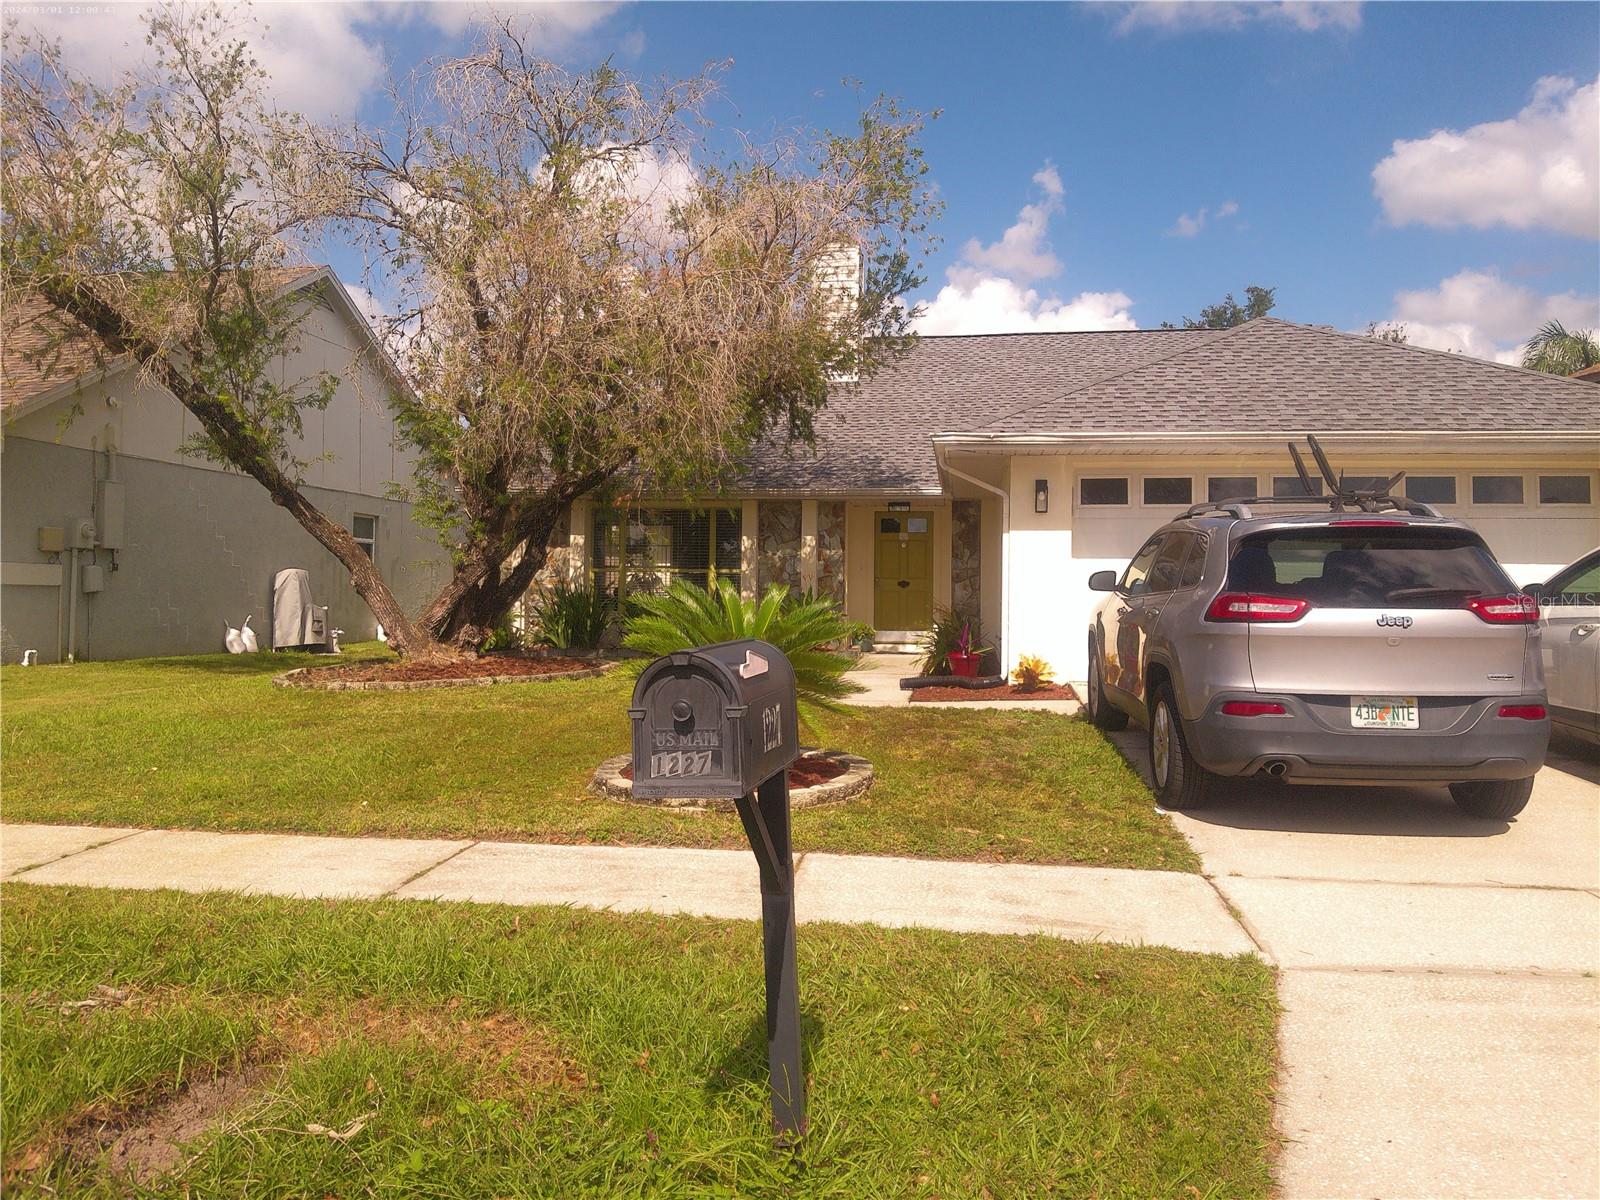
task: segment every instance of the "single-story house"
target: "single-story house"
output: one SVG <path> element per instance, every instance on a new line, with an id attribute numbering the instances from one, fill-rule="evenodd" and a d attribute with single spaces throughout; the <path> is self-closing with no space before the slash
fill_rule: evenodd
<path id="1" fill-rule="evenodd" d="M 880 643 L 913 645 L 939 605 L 972 612 L 1009 670 L 1020 654 L 1041 655 L 1066 679 L 1084 678 L 1092 571 L 1123 565 L 1152 530 L 1200 500 L 1293 493 L 1300 489 L 1285 443 L 1315 432 L 1348 476 L 1408 475 L 1400 490 L 1477 526 L 1518 584 L 1543 579 L 1600 542 L 1600 408 L 1588 383 L 1268 317 L 1226 330 L 1160 330 L 924 337 L 898 362 L 862 382 L 841 384 L 817 424 L 815 453 L 774 443 L 756 449 L 736 487 L 713 501 L 641 504 L 623 513 L 586 503 L 577 505 L 566 541 L 566 570 L 607 587 L 650 585 L 675 577 L 738 579 L 748 594 L 775 580 L 836 597 L 852 618 L 876 626 Z"/>
<path id="2" fill-rule="evenodd" d="M 351 586 L 345 569 L 252 479 L 179 450 L 199 425 L 168 390 L 146 379 L 128 359 L 105 361 L 94 355 L 87 331 L 61 326 L 62 318 L 40 301 L 5 314 L 0 380 L 4 438 L 0 467 L 0 643 L 5 662 L 16 662 L 31 648 L 38 662 L 222 651 L 225 624 L 238 627 L 248 615 L 263 647 L 270 645 L 272 581 L 282 568 L 310 571 L 313 598 L 351 641 L 375 636 L 375 618 Z M 324 267 L 280 271 L 273 285 L 308 306 L 295 347 L 278 366 L 286 380 L 333 372 L 338 390 L 324 411 L 306 411 L 299 456 L 312 462 L 304 476 L 307 494 L 333 519 L 344 524 L 374 555 L 403 605 L 416 611 L 448 575 L 447 557 L 432 533 L 413 523 L 410 505 L 389 497 L 390 484 L 410 481 L 412 460 L 397 444 L 388 396 L 404 383 L 339 281 Z"/>

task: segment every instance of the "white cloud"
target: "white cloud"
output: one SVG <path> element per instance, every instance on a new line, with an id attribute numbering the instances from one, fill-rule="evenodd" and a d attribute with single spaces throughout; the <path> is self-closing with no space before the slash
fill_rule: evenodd
<path id="1" fill-rule="evenodd" d="M 256 29 L 244 14 L 234 23 L 238 36 L 251 42 L 259 63 L 268 75 L 268 91 L 279 105 L 318 117 L 353 116 L 362 97 L 381 82 L 384 66 L 378 43 L 364 35 L 360 27 L 372 10 L 363 4 L 278 4 L 258 10 Z M 146 4 L 106 4 L 72 13 L 69 6 L 39 6 L 36 12 L 19 16 L 19 23 L 60 42 L 70 68 L 105 83 L 130 66 L 149 60 L 150 48 L 144 44 Z"/>
<path id="2" fill-rule="evenodd" d="M 1535 85 L 1530 103 L 1511 119 L 1477 125 L 1463 131 L 1439 130 L 1422 139 L 1395 141 L 1392 152 L 1373 169 L 1374 190 L 1390 222 L 1397 225 L 1412 222 L 1436 226 L 1546 228 L 1581 237 L 1600 238 L 1600 80 L 1582 87 L 1567 77 L 1545 77 Z"/>
<path id="3" fill-rule="evenodd" d="M 1051 248 L 1047 235 L 1051 218 L 1064 212 L 1064 187 L 1056 169 L 1048 163 L 1032 176 L 1044 197 L 1022 207 L 1015 222 L 1005 230 L 999 241 L 987 245 L 971 238 L 962 249 L 960 260 L 946 271 L 947 283 L 925 307 L 916 325 L 920 333 L 929 334 L 1075 331 L 1080 330 L 1137 328 L 1130 311 L 1133 300 L 1122 292 L 1085 292 L 1067 300 L 1029 285 L 1060 273 L 1062 265 Z"/>
<path id="4" fill-rule="evenodd" d="M 1525 341 L 1549 320 L 1559 320 L 1569 328 L 1600 329 L 1600 297 L 1570 292 L 1546 295 L 1504 280 L 1497 272 L 1466 269 L 1442 281 L 1436 288 L 1397 292 L 1389 322 L 1403 324 L 1411 344 L 1462 353 L 1475 357 L 1509 363 L 1519 363 Z"/>
<path id="5" fill-rule="evenodd" d="M 1262 0 L 1258 2 L 1229 2 L 1225 0 L 1143 0 L 1135 3 L 1116 3 L 1104 5 L 1106 11 L 1117 14 L 1116 33 L 1127 34 L 1144 30 L 1177 33 L 1193 31 L 1238 30 L 1254 25 L 1275 25 L 1307 32 L 1326 30 L 1353 31 L 1361 26 L 1363 5 L 1358 2 L 1318 2 L 1314 0 Z"/>
<path id="6" fill-rule="evenodd" d="M 983 273 L 1001 275 L 1023 282 L 1045 278 L 1059 273 L 1062 264 L 1052 251 L 1048 239 L 1048 227 L 1051 217 L 1063 211 L 1064 188 L 1055 167 L 1048 163 L 1031 177 L 1044 193 L 1044 199 L 1021 208 L 1016 221 L 1005 230 L 1000 241 L 986 246 L 971 238 L 961 252 L 962 261 Z"/>
<path id="7" fill-rule="evenodd" d="M 500 16 L 508 16 L 530 29 L 546 48 L 565 45 L 589 31 L 616 12 L 621 4 L 613 2 L 577 2 L 573 0 L 526 0 L 520 3 L 483 3 L 478 0 L 433 0 L 412 10 L 442 32 L 452 35 L 464 33 L 475 24 L 481 24 Z"/>
<path id="8" fill-rule="evenodd" d="M 470 1 L 399 5 L 366 0 L 339 3 L 269 3 L 237 12 L 235 26 L 240 36 L 251 42 L 260 66 L 268 73 L 268 91 L 279 106 L 315 117 L 355 117 L 360 102 L 383 83 L 386 58 L 382 38 L 385 29 L 418 15 L 446 36 L 462 35 L 479 17 L 502 12 L 526 24 L 538 48 L 558 54 L 615 13 L 619 3 L 542 2 L 491 6 Z M 71 6 L 38 5 L 35 12 L 19 12 L 19 23 L 60 41 L 71 68 L 103 82 L 149 57 L 143 18 L 151 6 L 141 3 L 114 3 L 89 6 L 74 14 Z M 623 54 L 636 58 L 643 49 L 642 34 L 636 39 L 623 38 Z"/>
<path id="9" fill-rule="evenodd" d="M 1133 299 L 1121 292 L 1098 293 L 1086 292 L 1065 301 L 1021 286 L 1008 279 L 989 277 L 965 284 L 948 284 L 926 308 L 917 324 L 918 332 L 930 335 L 1076 331 L 1138 328 L 1130 312 Z"/>
<path id="10" fill-rule="evenodd" d="M 1173 226 L 1165 232 L 1167 236 L 1190 238 L 1197 236 L 1210 222 L 1225 220 L 1237 214 L 1240 208 L 1235 201 L 1229 200 L 1217 207 L 1214 211 L 1204 207 L 1193 214 L 1184 213 L 1179 215 Z"/>

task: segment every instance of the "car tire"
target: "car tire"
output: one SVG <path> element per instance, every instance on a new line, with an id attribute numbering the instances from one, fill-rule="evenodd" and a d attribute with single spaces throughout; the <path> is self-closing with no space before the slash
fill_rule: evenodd
<path id="1" fill-rule="evenodd" d="M 1195 762 L 1191 755 L 1183 731 L 1182 722 L 1170 684 L 1163 683 L 1156 690 L 1152 701 L 1149 728 L 1149 746 L 1152 777 L 1157 800 L 1161 807 L 1173 811 L 1185 811 L 1201 808 L 1212 800 L 1218 777 Z"/>
<path id="2" fill-rule="evenodd" d="M 1098 729 L 1109 732 L 1123 731 L 1129 723 L 1128 714 L 1110 704 L 1105 695 L 1098 652 L 1092 637 L 1090 642 L 1086 705 L 1090 721 Z"/>
<path id="3" fill-rule="evenodd" d="M 1451 784 L 1449 789 L 1456 805 L 1468 815 L 1479 818 L 1503 820 L 1516 816 L 1525 808 L 1530 798 L 1533 785 L 1533 777 L 1523 779 L 1470 782 Z"/>

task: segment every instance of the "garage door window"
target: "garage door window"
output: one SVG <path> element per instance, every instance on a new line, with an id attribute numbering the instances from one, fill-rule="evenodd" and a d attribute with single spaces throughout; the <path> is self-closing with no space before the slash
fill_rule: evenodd
<path id="1" fill-rule="evenodd" d="M 1208 481 L 1208 501 L 1214 503 L 1230 499 L 1251 498 L 1257 494 L 1257 480 L 1253 477 L 1210 477 Z"/>
<path id="2" fill-rule="evenodd" d="M 1491 475 L 1487 476 L 1473 476 L 1472 481 L 1472 501 L 1476 504 L 1506 504 L 1519 505 L 1524 502 L 1523 479 L 1516 475 Z"/>
<path id="3" fill-rule="evenodd" d="M 1148 477 L 1143 480 L 1143 503 L 1148 506 L 1173 505 L 1189 505 L 1193 503 L 1193 480 L 1188 477 Z"/>
<path id="4" fill-rule="evenodd" d="M 1297 476 L 1274 476 L 1272 496 L 1287 498 L 1309 496 L 1321 496 L 1323 492 L 1323 481 L 1319 478 L 1312 478 L 1310 482 L 1310 490 L 1308 491 L 1304 482 Z"/>
<path id="5" fill-rule="evenodd" d="M 1541 476 L 1539 480 L 1539 504 L 1567 504 L 1586 505 L 1591 502 L 1591 481 L 1588 475 L 1568 475 L 1564 476 Z"/>
<path id="6" fill-rule="evenodd" d="M 1457 484 L 1454 476 L 1408 476 L 1403 484 L 1405 495 L 1410 499 L 1429 504 L 1455 504 L 1457 499 Z"/>
<path id="7" fill-rule="evenodd" d="M 1129 481 L 1125 476 L 1115 478 L 1084 478 L 1080 480 L 1080 504 L 1084 506 L 1127 506 L 1129 502 Z"/>

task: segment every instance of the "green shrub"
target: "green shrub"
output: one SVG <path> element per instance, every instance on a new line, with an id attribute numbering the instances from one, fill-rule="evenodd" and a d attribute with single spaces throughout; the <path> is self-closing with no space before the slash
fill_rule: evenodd
<path id="1" fill-rule="evenodd" d="M 854 658 L 825 648 L 848 638 L 853 627 L 831 601 L 814 598 L 789 599 L 789 589 L 781 584 L 770 587 L 759 602 L 744 600 L 731 582 L 723 581 L 711 591 L 680 580 L 661 593 L 639 599 L 639 613 L 627 622 L 624 645 L 655 658 L 696 646 L 746 638 L 765 640 L 784 652 L 794 667 L 799 707 L 835 709 L 839 698 L 865 690 L 843 677 L 854 665 Z"/>
<path id="2" fill-rule="evenodd" d="M 517 652 L 524 648 L 523 634 L 513 624 L 511 618 L 508 614 L 500 622 L 485 641 L 482 647 L 483 653 L 506 652 Z"/>
<path id="3" fill-rule="evenodd" d="M 615 603 L 611 597 L 591 586 L 579 587 L 561 581 L 541 592 L 529 605 L 529 615 L 537 630 L 537 643 L 561 649 L 592 650 L 598 648 L 615 616 Z"/>

